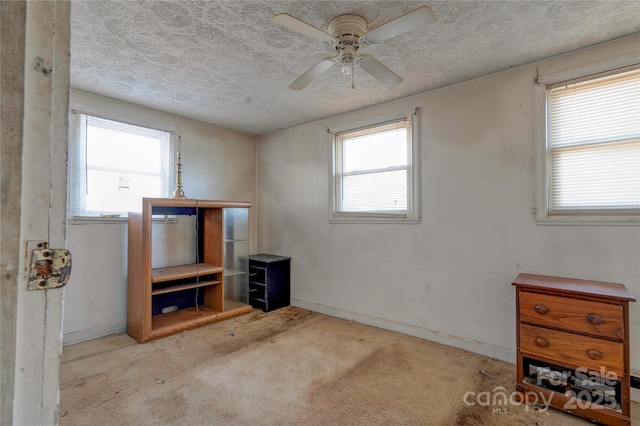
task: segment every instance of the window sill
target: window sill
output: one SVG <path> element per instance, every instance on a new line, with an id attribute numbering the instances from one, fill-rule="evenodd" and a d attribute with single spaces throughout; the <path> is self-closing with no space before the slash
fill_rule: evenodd
<path id="1" fill-rule="evenodd" d="M 536 225 L 547 226 L 640 226 L 640 216 L 587 216 L 555 215 L 553 216 L 536 217 Z"/>
<path id="2" fill-rule="evenodd" d="M 394 217 L 372 216 L 335 216 L 329 218 L 329 223 L 360 223 L 364 224 L 367 223 L 390 224 L 420 224 L 422 220 L 418 217 Z"/>

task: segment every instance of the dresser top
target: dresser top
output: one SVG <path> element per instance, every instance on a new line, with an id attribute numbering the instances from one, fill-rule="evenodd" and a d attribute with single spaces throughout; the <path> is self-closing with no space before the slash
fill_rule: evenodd
<path id="1" fill-rule="evenodd" d="M 595 296 L 601 299 L 609 299 L 623 301 L 635 301 L 634 297 L 626 288 L 623 284 L 558 277 L 520 273 L 516 278 L 512 284 L 517 287 L 525 289 L 535 289 L 544 290 L 551 293 L 566 294 L 579 294 L 589 296 Z"/>

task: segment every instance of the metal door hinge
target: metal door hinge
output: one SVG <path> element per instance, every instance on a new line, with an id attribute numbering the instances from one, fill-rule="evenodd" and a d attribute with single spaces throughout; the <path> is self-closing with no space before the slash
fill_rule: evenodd
<path id="1" fill-rule="evenodd" d="M 35 249 L 32 250 L 31 264 L 29 277 L 28 290 L 38 290 L 58 288 L 65 286 L 69 279 L 71 271 L 71 253 L 65 249 L 49 249 L 47 242 L 40 242 Z"/>

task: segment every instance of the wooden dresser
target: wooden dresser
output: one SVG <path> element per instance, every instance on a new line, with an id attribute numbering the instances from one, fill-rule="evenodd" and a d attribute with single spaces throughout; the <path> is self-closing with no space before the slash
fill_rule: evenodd
<path id="1" fill-rule="evenodd" d="M 572 279 L 528 274 L 520 274 L 513 283 L 516 289 L 517 335 L 517 378 L 516 389 L 522 398 L 530 402 L 547 403 L 551 406 L 605 424 L 630 426 L 629 303 L 635 301 L 632 294 L 621 284 Z"/>

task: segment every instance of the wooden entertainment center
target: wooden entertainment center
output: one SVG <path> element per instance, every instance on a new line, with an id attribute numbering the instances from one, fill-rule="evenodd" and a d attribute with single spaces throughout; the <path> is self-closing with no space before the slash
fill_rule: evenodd
<path id="1" fill-rule="evenodd" d="M 226 256 L 232 249 L 225 246 L 236 242 L 233 237 L 233 221 L 225 221 L 225 210 L 244 209 L 251 207 L 251 202 L 221 201 L 186 199 L 143 198 L 141 213 L 130 212 L 128 220 L 128 270 L 127 333 L 139 342 L 143 342 L 216 321 L 222 320 L 250 312 L 252 308 L 248 303 L 248 280 L 239 293 L 241 298 L 230 299 L 225 293 L 225 268 L 229 268 Z M 195 216 L 196 261 L 189 264 L 152 268 L 152 249 L 161 249 L 152 242 L 153 217 L 175 218 L 181 215 Z M 242 271 L 228 269 L 227 281 L 232 280 L 232 275 L 249 274 Z M 244 259 L 245 267 L 248 272 L 248 259 Z M 248 252 L 248 237 L 244 241 Z M 171 250 L 163 246 L 163 250 Z"/>

